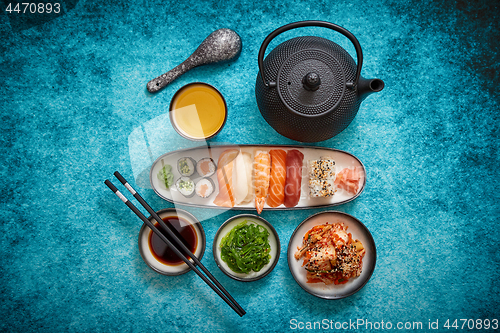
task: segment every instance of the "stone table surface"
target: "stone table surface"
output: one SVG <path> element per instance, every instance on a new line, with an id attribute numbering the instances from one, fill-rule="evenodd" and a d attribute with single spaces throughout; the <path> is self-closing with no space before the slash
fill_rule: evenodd
<path id="1" fill-rule="evenodd" d="M 425 331 L 452 331 L 455 318 L 458 330 L 490 324 L 491 331 L 500 315 L 499 189 L 499 3 L 494 1 L 298 1 L 161 1 L 137 2 L 60 0 L 51 13 L 32 14 L 29 7 L 3 0 L 0 18 L 1 201 L 0 212 L 0 331 L 11 332 L 125 332 L 245 332 L 330 331 L 382 331 L 402 327 Z M 222 132 L 211 141 L 241 144 L 300 144 L 277 134 L 261 116 L 254 95 L 258 50 L 265 37 L 273 30 L 290 22 L 313 19 L 333 22 L 351 31 L 359 40 L 364 53 L 363 77 L 384 79 L 385 89 L 366 98 L 352 124 L 337 137 L 313 145 L 344 150 L 358 157 L 367 169 L 367 186 L 358 199 L 337 207 L 283 212 L 265 211 L 261 215 L 275 226 L 281 241 L 281 256 L 274 272 L 258 282 L 244 283 L 229 279 L 215 265 L 211 246 L 215 233 L 224 220 L 242 212 L 186 208 L 203 222 L 208 244 L 203 262 L 248 312 L 241 319 L 192 272 L 172 278 L 155 273 L 142 261 L 136 242 L 141 223 L 103 183 L 118 169 L 156 210 L 174 206 L 158 197 L 143 178 L 151 158 L 189 145 L 164 124 L 170 101 L 177 88 L 198 80 L 216 86 L 226 98 L 229 118 Z M 377 265 L 370 280 L 358 293 L 340 300 L 324 300 L 308 294 L 296 283 L 288 269 L 286 254 L 289 237 L 300 222 L 311 214 L 333 209 L 351 214 L 367 225 L 377 245 Z M 242 54 L 235 62 L 194 68 L 155 95 L 147 93 L 145 83 L 184 61 L 206 36 L 220 27 L 236 30 L 243 40 Z M 331 39 L 354 55 L 354 49 L 346 38 L 328 29 L 311 27 L 290 31 L 273 40 L 269 49 L 294 36 L 313 35 Z M 153 148 L 148 154 L 140 148 L 141 137 Z"/>

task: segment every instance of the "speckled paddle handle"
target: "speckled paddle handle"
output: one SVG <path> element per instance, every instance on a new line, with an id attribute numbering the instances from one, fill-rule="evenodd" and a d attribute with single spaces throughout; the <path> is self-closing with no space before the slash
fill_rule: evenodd
<path id="1" fill-rule="evenodd" d="M 156 92 L 164 88 L 171 83 L 180 76 L 196 66 L 190 58 L 189 57 L 186 61 L 167 72 L 148 82 L 147 87 L 148 91 L 152 93 Z"/>
<path id="2" fill-rule="evenodd" d="M 162 89 L 179 77 L 184 74 L 191 69 L 197 66 L 190 57 L 182 63 L 166 73 L 152 80 L 147 83 L 147 90 L 152 93 L 154 93 Z"/>

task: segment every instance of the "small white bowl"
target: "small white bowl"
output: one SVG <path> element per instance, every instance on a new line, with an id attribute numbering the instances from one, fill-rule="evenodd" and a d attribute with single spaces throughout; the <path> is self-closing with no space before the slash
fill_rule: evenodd
<path id="1" fill-rule="evenodd" d="M 192 269 L 187 264 L 183 262 L 177 265 L 168 265 L 161 262 L 156 259 L 151 252 L 149 244 L 149 237 L 153 232 L 145 223 L 140 229 L 138 243 L 140 254 L 146 264 L 153 270 L 163 275 L 174 276 L 184 274 Z M 178 209 L 169 208 L 171 209 L 164 209 L 157 212 L 160 218 L 175 216 L 179 217 L 193 226 L 196 233 L 197 243 L 195 253 L 196 257 L 201 261 L 205 251 L 206 245 L 206 237 L 202 225 L 193 215 L 186 211 Z M 148 219 L 156 224 L 156 220 L 150 216 Z"/>
<path id="2" fill-rule="evenodd" d="M 273 270 L 277 263 L 280 255 L 280 243 L 278 234 L 272 225 L 266 220 L 259 216 L 251 214 L 240 214 L 242 215 L 237 215 L 227 220 L 218 230 L 214 238 L 213 249 L 214 258 L 218 267 L 228 276 L 236 280 L 244 282 L 256 281 L 266 276 Z M 221 250 L 219 245 L 223 237 L 229 233 L 235 226 L 245 220 L 246 220 L 252 223 L 260 225 L 266 228 L 269 233 L 269 242 L 271 249 L 271 261 L 263 267 L 259 272 L 252 271 L 247 274 L 233 272 L 221 258 Z"/>

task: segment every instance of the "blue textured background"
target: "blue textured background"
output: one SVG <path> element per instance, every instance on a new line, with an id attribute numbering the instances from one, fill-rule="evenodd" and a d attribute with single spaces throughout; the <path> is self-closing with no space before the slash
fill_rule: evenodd
<path id="1" fill-rule="evenodd" d="M 298 1 L 136 2 L 64 1 L 62 15 L 42 16 L 7 14 L 4 0 L 0 17 L 0 46 L 1 116 L 0 331 L 186 331 L 279 331 L 291 331 L 290 319 L 307 322 L 325 319 L 343 322 L 360 318 L 373 322 L 423 322 L 439 320 L 440 329 L 447 318 L 499 318 L 499 171 L 499 4 L 494 1 Z M 215 265 L 209 245 L 203 261 L 249 313 L 240 319 L 193 272 L 177 277 L 164 277 L 153 272 L 142 262 L 136 245 L 140 222 L 102 183 L 117 169 L 128 179 L 134 179 L 128 140 L 134 128 L 165 113 L 174 91 L 193 80 L 211 83 L 223 91 L 229 106 L 229 120 L 215 141 L 242 143 L 295 143 L 276 134 L 259 115 L 254 96 L 258 49 L 266 35 L 281 25 L 304 19 L 328 20 L 345 27 L 359 39 L 365 56 L 362 76 L 383 78 L 386 88 L 366 99 L 353 123 L 338 136 L 318 145 L 350 151 L 364 162 L 369 176 L 366 189 L 358 199 L 336 209 L 355 215 L 371 230 L 378 248 L 378 262 L 372 279 L 358 294 L 335 302 L 316 298 L 301 290 L 289 272 L 285 254 L 290 234 L 303 219 L 319 210 L 261 214 L 275 225 L 282 242 L 281 258 L 274 272 L 258 282 L 243 283 L 230 280 Z M 146 82 L 183 61 L 211 31 L 224 27 L 232 28 L 242 36 L 244 49 L 236 63 L 196 68 L 153 97 L 145 93 Z M 270 48 L 295 35 L 318 35 L 335 41 L 354 53 L 346 38 L 325 29 L 306 28 L 286 33 L 271 44 Z M 218 226 L 237 211 L 208 218 L 202 209 L 187 209 L 201 219 L 210 245 Z M 149 190 L 140 191 L 156 209 L 172 207 Z"/>

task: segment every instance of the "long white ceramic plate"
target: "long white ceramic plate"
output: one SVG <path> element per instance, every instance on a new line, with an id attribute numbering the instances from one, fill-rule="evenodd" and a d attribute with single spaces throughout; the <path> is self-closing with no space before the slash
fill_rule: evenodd
<path id="1" fill-rule="evenodd" d="M 173 151 L 160 156 L 152 165 L 150 173 L 150 180 L 153 190 L 162 198 L 173 203 L 188 206 L 229 209 L 225 207 L 219 207 L 213 203 L 218 191 L 218 185 L 216 173 L 211 178 L 215 185 L 215 192 L 208 198 L 202 198 L 196 195 L 187 199 L 173 185 L 170 189 L 166 189 L 165 184 L 156 177 L 162 168 L 162 163 L 171 165 L 174 176 L 174 183 L 181 176 L 177 169 L 177 161 L 183 157 L 190 157 L 197 161 L 209 157 L 217 164 L 220 154 L 227 149 L 240 149 L 251 154 L 253 159 L 255 150 L 261 150 L 282 149 L 286 151 L 296 149 L 304 154 L 301 191 L 300 200 L 295 207 L 288 208 L 282 205 L 273 209 L 266 204 L 263 209 L 276 210 L 303 209 L 341 205 L 358 197 L 364 189 L 366 182 L 366 171 L 364 166 L 358 158 L 347 152 L 331 148 L 289 145 L 222 145 L 220 146 L 206 146 Z M 320 159 L 322 157 L 330 157 L 335 161 L 337 173 L 346 168 L 357 168 L 360 174 L 359 186 L 356 195 L 340 189 L 330 198 L 315 198 L 309 196 L 309 181 L 307 161 Z M 245 210 L 255 210 L 255 205 L 253 201 L 251 203 L 235 205 L 232 209 Z M 195 175 L 192 179 L 196 182 L 200 177 Z"/>

